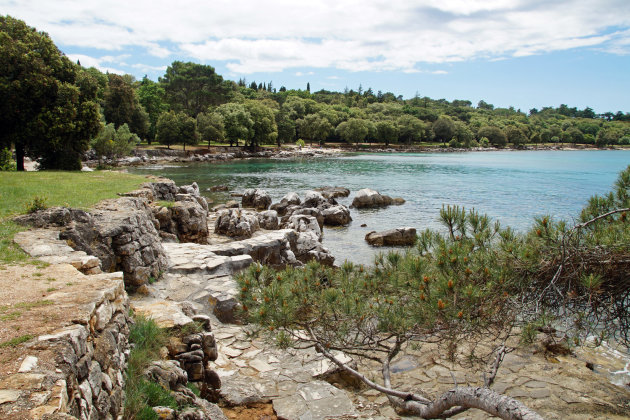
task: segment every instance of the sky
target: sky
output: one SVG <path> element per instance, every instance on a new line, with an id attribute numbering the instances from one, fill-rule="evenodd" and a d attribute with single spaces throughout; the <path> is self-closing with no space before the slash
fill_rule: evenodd
<path id="1" fill-rule="evenodd" d="M 158 80 L 172 61 L 191 61 L 212 66 L 226 79 L 272 83 L 275 88 L 305 89 L 308 82 L 312 91 L 369 88 L 410 98 L 416 95 L 438 98 L 470 100 L 474 105 L 481 99 L 498 107 L 512 107 L 524 110 L 566 104 L 582 109 L 589 106 L 597 112 L 616 111 L 630 112 L 630 0 L 251 0 L 177 0 L 0 0 L 0 14 L 13 16 L 48 34 L 64 53 L 84 66 Z"/>

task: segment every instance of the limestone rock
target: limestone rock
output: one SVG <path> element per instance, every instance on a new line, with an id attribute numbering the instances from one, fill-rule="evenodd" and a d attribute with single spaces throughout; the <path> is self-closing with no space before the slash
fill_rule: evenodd
<path id="1" fill-rule="evenodd" d="M 279 224 L 278 213 L 274 210 L 269 210 L 258 213 L 257 215 L 259 222 L 260 228 L 267 230 L 276 230 L 279 228 Z"/>
<path id="2" fill-rule="evenodd" d="M 221 192 L 228 191 L 228 187 L 225 185 L 216 185 L 211 187 L 208 189 L 212 192 Z"/>
<path id="3" fill-rule="evenodd" d="M 158 383 L 168 389 L 175 389 L 178 384 L 185 385 L 188 381 L 188 377 L 186 371 L 181 368 L 177 362 L 171 360 L 165 361 L 162 360 L 158 361 L 153 361 L 151 365 L 145 370 L 144 375 L 148 379 Z"/>
<path id="4" fill-rule="evenodd" d="M 365 236 L 365 240 L 371 245 L 376 246 L 382 246 L 386 245 L 391 246 L 409 246 L 415 244 L 416 240 L 416 228 L 404 227 L 378 232 L 374 231 L 370 232 Z"/>
<path id="5" fill-rule="evenodd" d="M 238 209 L 221 210 L 215 222 L 215 233 L 222 234 L 232 237 L 239 238 L 250 238 L 254 232 L 260 229 L 258 218 L 256 214 Z"/>
<path id="6" fill-rule="evenodd" d="M 329 202 L 321 193 L 312 190 L 305 193 L 305 198 L 303 203 L 303 207 L 312 207 L 317 208 Z"/>
<path id="7" fill-rule="evenodd" d="M 185 242 L 206 243 L 208 235 L 207 210 L 207 204 L 205 209 L 196 201 L 178 201 L 171 209 L 172 219 L 175 223 L 178 237 L 181 242 Z"/>
<path id="8" fill-rule="evenodd" d="M 299 233 L 312 233 L 317 241 L 321 241 L 322 232 L 319 224 L 317 220 L 314 216 L 297 214 L 298 215 L 293 215 L 289 218 L 284 227 L 287 228 L 292 229 Z"/>
<path id="9" fill-rule="evenodd" d="M 313 260 L 319 261 L 323 264 L 332 266 L 334 262 L 334 258 L 327 248 L 326 248 L 321 244 L 320 239 L 314 232 L 310 231 L 300 232 L 297 239 L 294 253 L 296 258 L 303 263 Z"/>
<path id="10" fill-rule="evenodd" d="M 299 205 L 301 204 L 301 200 L 298 194 L 294 192 L 290 192 L 285 195 L 281 200 L 281 202 L 285 202 L 289 204 L 290 205 Z"/>
<path id="11" fill-rule="evenodd" d="M 324 209 L 321 213 L 324 219 L 324 224 L 332 226 L 343 226 L 349 224 L 352 220 L 349 209 L 345 206 L 341 205 L 337 205 Z"/>
<path id="12" fill-rule="evenodd" d="M 382 195 L 378 192 L 374 190 L 365 188 L 358 191 L 354 198 L 352 203 L 352 207 L 357 208 L 364 208 L 385 207 L 391 205 L 393 200 L 390 196 Z"/>
<path id="13" fill-rule="evenodd" d="M 264 190 L 260 189 L 248 189 L 244 191 L 242 198 L 242 203 L 241 203 L 243 207 L 254 208 L 258 210 L 264 210 L 268 209 L 272 202 L 271 198 L 268 193 Z"/>
<path id="14" fill-rule="evenodd" d="M 350 190 L 346 188 L 342 187 L 336 187 L 327 186 L 315 189 L 315 191 L 321 193 L 324 198 L 329 199 L 329 198 L 348 197 L 350 194 Z"/>

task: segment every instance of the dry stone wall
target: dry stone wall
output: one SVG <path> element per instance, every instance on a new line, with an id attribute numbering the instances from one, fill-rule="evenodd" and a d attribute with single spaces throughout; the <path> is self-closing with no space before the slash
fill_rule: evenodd
<path id="1" fill-rule="evenodd" d="M 128 339 L 129 335 L 128 297 L 125 291 L 122 272 L 85 276 L 69 265 L 65 265 L 61 268 L 67 280 L 72 280 L 80 290 L 60 291 L 46 297 L 58 307 L 65 308 L 59 329 L 52 329 L 26 343 L 25 355 L 18 372 L 0 379 L 0 394 L 12 395 L 12 401 L 3 405 L 0 417 L 22 419 L 35 418 L 115 419 L 122 412 L 123 400 L 124 374 L 129 353 Z M 44 309 L 41 316 L 50 316 Z M 54 311 L 54 307 L 48 307 L 47 311 Z"/>

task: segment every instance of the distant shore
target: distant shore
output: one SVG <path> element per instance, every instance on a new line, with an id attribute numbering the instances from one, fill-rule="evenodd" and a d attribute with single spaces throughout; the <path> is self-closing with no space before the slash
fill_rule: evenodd
<path id="1" fill-rule="evenodd" d="M 123 158 L 100 161 L 93 156 L 83 162 L 84 171 L 101 167 L 117 167 L 140 166 L 174 163 L 207 162 L 218 162 L 239 159 L 265 158 L 270 159 L 312 158 L 338 156 L 346 154 L 369 153 L 451 153 L 474 152 L 507 151 L 548 151 L 552 150 L 565 151 L 630 150 L 625 148 L 611 148 L 601 149 L 584 145 L 544 145 L 528 146 L 518 149 L 509 147 L 498 149 L 493 147 L 459 148 L 428 146 L 390 146 L 362 144 L 349 146 L 330 145 L 318 146 L 305 146 L 301 147 L 290 145 L 279 148 L 260 148 L 255 151 L 249 150 L 241 146 L 234 147 L 224 146 L 213 146 L 209 148 L 196 147 L 188 150 L 160 148 L 136 148 L 131 156 Z M 27 158 L 25 162 L 25 171 L 37 171 L 37 163 Z"/>

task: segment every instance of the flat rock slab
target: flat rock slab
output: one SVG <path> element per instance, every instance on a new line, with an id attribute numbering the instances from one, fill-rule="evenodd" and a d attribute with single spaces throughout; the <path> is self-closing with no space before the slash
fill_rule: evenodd
<path id="1" fill-rule="evenodd" d="M 352 402 L 345 391 L 341 390 L 326 382 L 322 381 L 313 381 L 308 383 L 298 385 L 294 395 L 275 399 L 273 401 L 273 406 L 278 418 L 289 420 L 323 420 L 333 417 L 337 418 L 341 416 L 357 416 L 358 414 Z"/>
<path id="2" fill-rule="evenodd" d="M 130 306 L 135 312 L 155 321 L 160 328 L 168 328 L 179 327 L 193 323 L 192 319 L 184 314 L 181 307 L 177 303 L 169 301 L 157 300 L 149 298 L 142 298 L 138 299 L 131 299 Z"/>

